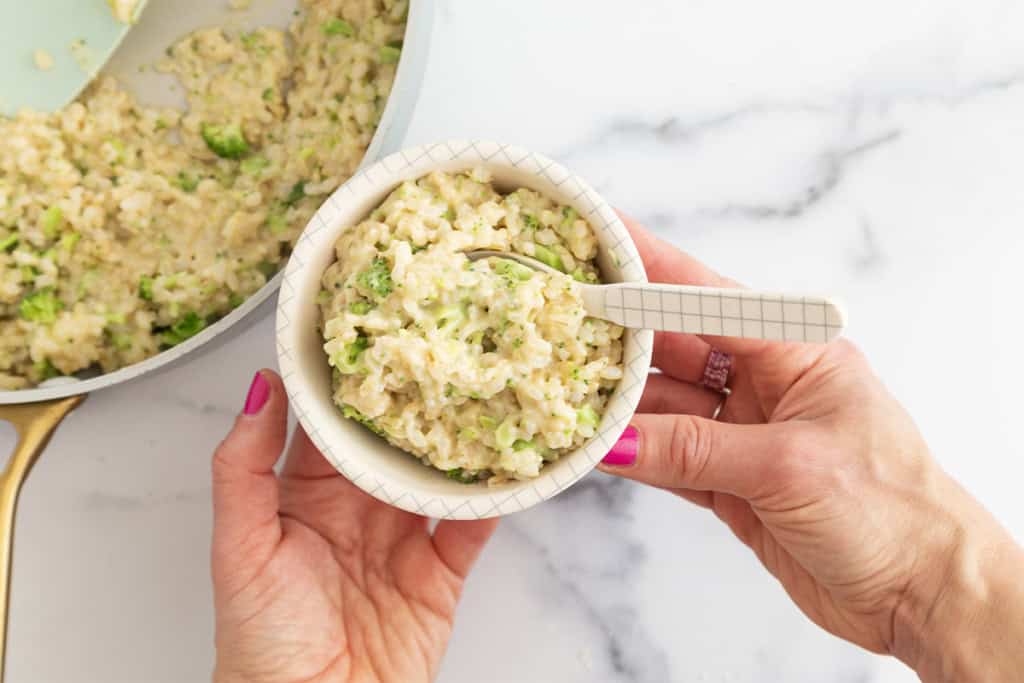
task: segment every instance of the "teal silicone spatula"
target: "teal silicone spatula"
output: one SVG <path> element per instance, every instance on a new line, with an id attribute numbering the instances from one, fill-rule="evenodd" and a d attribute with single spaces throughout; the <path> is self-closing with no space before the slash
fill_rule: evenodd
<path id="1" fill-rule="evenodd" d="M 12 115 L 23 108 L 49 112 L 61 108 L 78 95 L 106 62 L 137 19 L 147 0 L 0 0 L 0 114 Z"/>

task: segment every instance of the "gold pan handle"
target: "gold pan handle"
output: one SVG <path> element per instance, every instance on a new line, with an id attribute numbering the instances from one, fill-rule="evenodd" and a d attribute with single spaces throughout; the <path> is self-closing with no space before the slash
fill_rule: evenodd
<path id="1" fill-rule="evenodd" d="M 4 680 L 10 585 L 11 581 L 12 553 L 16 504 L 22 484 L 55 430 L 64 417 L 84 400 L 85 396 L 81 395 L 52 401 L 38 403 L 0 406 L 0 420 L 5 420 L 14 425 L 18 433 L 18 442 L 0 477 L 0 683 Z"/>

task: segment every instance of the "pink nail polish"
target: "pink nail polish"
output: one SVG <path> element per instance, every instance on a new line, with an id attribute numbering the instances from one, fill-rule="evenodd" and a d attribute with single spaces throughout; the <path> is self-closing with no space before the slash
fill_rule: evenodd
<path id="1" fill-rule="evenodd" d="M 243 411 L 245 415 L 255 415 L 261 410 L 269 398 L 270 390 L 270 385 L 261 372 L 257 372 L 253 379 L 248 392 Z"/>
<path id="2" fill-rule="evenodd" d="M 639 445 L 639 431 L 634 427 L 629 425 L 615 445 L 602 461 L 602 464 L 606 465 L 622 467 L 634 465 L 637 457 Z"/>

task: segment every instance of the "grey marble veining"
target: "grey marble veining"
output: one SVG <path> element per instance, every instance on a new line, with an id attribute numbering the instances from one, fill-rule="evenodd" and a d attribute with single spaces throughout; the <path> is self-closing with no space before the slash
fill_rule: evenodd
<path id="1" fill-rule="evenodd" d="M 614 0 L 442 1 L 424 92 L 409 138 L 411 145 L 451 137 L 485 137 L 521 144 L 555 157 L 586 177 L 611 201 L 721 271 L 757 287 L 828 292 L 847 300 L 853 336 L 897 396 L 911 409 L 941 462 L 1023 539 L 1024 517 L 1017 484 L 1024 475 L 1016 384 L 1024 374 L 1019 270 L 1024 258 L 1024 208 L 1019 199 L 1024 163 L 1024 5 L 1002 0 L 915 3 L 718 0 L 650 0 L 628 8 Z M 468 585 L 440 680 L 453 683 L 535 681 L 902 683 L 917 679 L 896 662 L 870 655 L 819 631 L 791 605 L 780 587 L 711 515 L 663 493 L 594 474 L 561 497 L 504 522 Z M 174 683 L 207 679 L 212 661 L 212 614 L 208 576 L 209 455 L 238 411 L 253 370 L 274 364 L 272 319 L 264 319 L 231 343 L 173 370 L 92 396 L 62 427 L 25 488 L 19 517 L 11 639 L 11 680 Z"/>

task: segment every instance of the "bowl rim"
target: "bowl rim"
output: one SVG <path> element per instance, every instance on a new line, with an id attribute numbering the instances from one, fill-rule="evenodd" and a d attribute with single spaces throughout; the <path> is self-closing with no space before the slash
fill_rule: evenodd
<path id="1" fill-rule="evenodd" d="M 546 194 L 575 208 L 597 231 L 603 258 L 611 258 L 623 281 L 647 282 L 646 272 L 634 243 L 619 215 L 588 183 L 555 161 L 520 147 L 483 140 L 454 140 L 404 149 L 361 170 L 327 199 L 303 231 L 284 270 L 278 301 L 276 326 L 278 363 L 295 416 L 326 459 L 342 474 L 362 490 L 391 505 L 419 515 L 448 519 L 482 519 L 525 510 L 564 491 L 595 467 L 615 443 L 636 411 L 650 369 L 654 334 L 648 330 L 626 330 L 624 337 L 624 376 L 609 401 L 596 434 L 581 447 L 544 468 L 536 479 L 490 487 L 434 482 L 422 489 L 373 467 L 375 441 L 390 451 L 402 452 L 350 420 L 344 419 L 334 405 L 331 393 L 314 389 L 302 361 L 310 353 L 309 326 L 290 323 L 312 314 L 315 296 L 324 269 L 334 260 L 333 245 L 343 230 L 367 217 L 367 206 L 375 206 L 404 180 L 415 180 L 435 170 L 456 171 L 482 167 L 496 173 L 525 178 L 530 184 L 555 188 Z M 422 467 L 430 478 L 441 476 L 435 469 Z M 447 492 L 436 492 L 439 485 Z"/>

